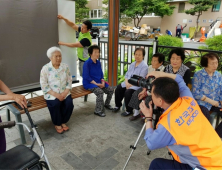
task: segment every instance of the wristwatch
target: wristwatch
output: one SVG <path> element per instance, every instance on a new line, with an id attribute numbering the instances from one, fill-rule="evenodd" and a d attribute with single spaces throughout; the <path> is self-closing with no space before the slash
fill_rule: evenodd
<path id="1" fill-rule="evenodd" d="M 145 118 L 145 123 L 150 122 L 148 121 L 152 121 L 152 118 Z"/>

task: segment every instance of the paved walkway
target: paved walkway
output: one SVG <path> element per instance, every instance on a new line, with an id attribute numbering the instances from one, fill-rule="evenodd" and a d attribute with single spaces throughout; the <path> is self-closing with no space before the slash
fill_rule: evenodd
<path id="1" fill-rule="evenodd" d="M 45 151 L 54 170 L 63 170 L 82 169 L 86 170 L 91 169 L 97 169 L 106 170 L 113 169 L 118 170 L 123 168 L 130 153 L 132 150 L 128 147 L 134 144 L 142 127 L 141 121 L 140 120 L 133 122 L 129 121 L 128 117 L 123 117 L 120 115 L 121 111 L 117 113 L 113 113 L 110 111 L 106 110 L 106 118 L 99 117 L 93 114 L 95 105 L 95 94 L 90 94 L 88 98 L 88 102 L 84 102 L 84 98 L 74 99 L 74 110 L 68 125 L 71 130 L 62 134 L 57 134 L 52 123 L 48 109 L 46 108 L 31 112 L 31 115 L 34 121 L 38 126 L 38 131 L 45 145 Z M 143 139 L 144 133 L 138 143 L 137 147 L 132 156 L 126 169 L 131 170 L 139 169 L 142 170 L 148 169 L 150 163 L 154 158 L 161 157 L 169 157 L 165 148 L 153 151 L 149 156 L 146 155 L 147 151 L 147 147 Z M 7 150 L 21 143 L 17 127 L 9 129 L 5 129 L 7 144 Z M 22 115 L 23 122 L 29 125 L 26 115 Z M 3 121 L 6 121 L 6 116 L 2 110 L 1 114 Z M 35 145 L 34 150 L 40 154 L 38 145 Z M 26 131 L 28 143 L 30 145 L 30 140 Z M 114 105 L 114 101 L 112 100 L 110 105 Z M 12 119 L 14 119 L 14 115 L 11 115 Z"/>

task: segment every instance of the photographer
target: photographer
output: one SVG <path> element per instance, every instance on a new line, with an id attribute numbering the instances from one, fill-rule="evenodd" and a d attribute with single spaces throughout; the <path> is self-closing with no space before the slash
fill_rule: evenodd
<path id="1" fill-rule="evenodd" d="M 0 90 L 5 93 L 7 94 L 3 95 L 0 95 L 0 101 L 13 100 L 15 100 L 22 108 L 27 107 L 26 102 L 27 104 L 25 97 L 25 96 L 13 93 L 0 79 Z M 6 150 L 6 145 L 5 134 L 3 129 L 0 129 L 0 154 L 4 153 Z M 1 117 L 0 118 L 0 122 L 2 122 Z"/>
<path id="2" fill-rule="evenodd" d="M 151 106 L 152 102 L 149 103 L 149 108 L 146 107 L 144 102 L 141 101 L 140 108 L 146 118 L 146 132 L 144 138 L 149 149 L 153 150 L 167 146 L 174 158 L 174 160 L 169 160 L 161 158 L 157 158 L 152 161 L 149 168 L 150 170 L 157 169 L 188 169 L 192 170 L 196 168 L 201 169 L 222 169 L 222 162 L 221 158 L 222 152 L 222 144 L 221 140 L 209 122 L 201 111 L 197 103 L 194 99 L 189 89 L 184 82 L 180 75 L 171 74 L 160 72 L 153 72 L 148 75 L 152 75 L 156 77 L 152 84 L 152 91 L 151 91 L 153 103 L 157 106 L 162 108 L 165 110 L 159 119 L 156 130 L 153 130 L 152 123 L 152 118 L 153 110 Z"/>

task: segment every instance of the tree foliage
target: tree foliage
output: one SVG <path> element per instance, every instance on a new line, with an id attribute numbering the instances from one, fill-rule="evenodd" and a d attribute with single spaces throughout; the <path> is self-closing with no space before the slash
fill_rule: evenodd
<path id="1" fill-rule="evenodd" d="M 198 21 L 203 12 L 209 10 L 207 9 L 213 8 L 211 7 L 219 1 L 217 0 L 190 0 L 187 2 L 193 5 L 193 8 L 189 9 L 190 10 L 185 10 L 185 13 L 188 14 L 195 16 L 197 16 L 196 23 L 196 28 L 199 28 L 198 27 L 198 23 L 199 23 Z M 195 30 L 195 36 L 197 32 L 197 29 Z"/>
<path id="2" fill-rule="evenodd" d="M 85 18 L 89 18 L 89 8 L 86 7 L 86 4 L 89 2 L 86 0 L 75 0 L 76 4 L 75 3 L 76 11 L 75 9 L 76 13 L 75 12 L 76 16 L 76 23 L 82 23 Z"/>
<path id="3" fill-rule="evenodd" d="M 120 0 L 120 12 L 121 18 L 129 18 L 134 21 L 134 26 L 137 27 L 139 26 L 140 22 L 144 16 L 144 15 L 152 13 L 155 13 L 156 16 L 160 16 L 162 17 L 165 15 L 172 15 L 174 7 L 175 6 L 170 6 L 167 2 L 169 1 L 167 0 L 138 0 L 134 1 L 124 0 Z M 107 5 L 108 5 L 108 0 L 103 0 L 103 3 Z M 106 18 L 108 15 L 108 7 L 106 8 L 104 8 L 107 13 Z"/>

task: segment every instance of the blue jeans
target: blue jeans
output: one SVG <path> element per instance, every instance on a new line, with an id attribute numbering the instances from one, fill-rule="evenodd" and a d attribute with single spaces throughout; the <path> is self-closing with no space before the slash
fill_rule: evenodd
<path id="1" fill-rule="evenodd" d="M 153 160 L 150 165 L 149 170 L 192 170 L 194 169 L 187 164 L 183 164 L 178 162 L 174 160 L 169 160 L 161 158 L 157 158 Z"/>

